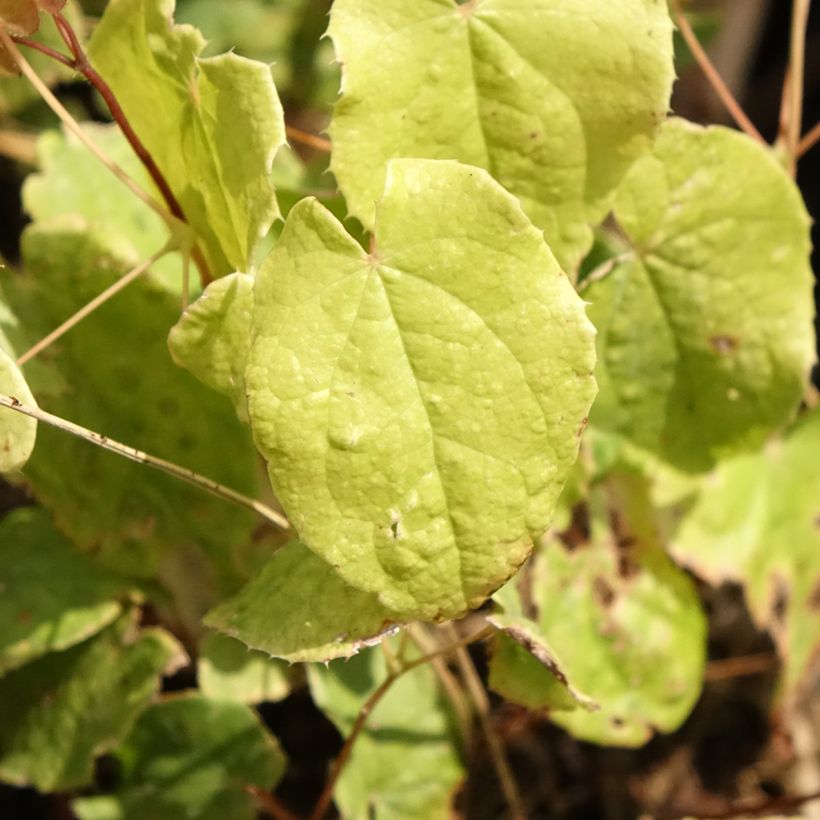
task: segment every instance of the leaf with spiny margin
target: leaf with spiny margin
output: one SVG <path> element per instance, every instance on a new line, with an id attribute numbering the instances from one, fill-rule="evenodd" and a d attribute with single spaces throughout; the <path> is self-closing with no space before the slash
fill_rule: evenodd
<path id="1" fill-rule="evenodd" d="M 48 130 L 39 139 L 37 145 L 40 171 L 26 177 L 23 189 L 23 205 L 34 221 L 43 222 L 62 215 L 77 215 L 96 231 L 105 235 L 109 247 L 125 261 L 135 265 L 154 254 L 169 241 L 169 231 L 162 219 L 144 202 L 137 197 L 112 174 L 103 171 L 99 162 L 74 134 Z M 126 140 L 118 126 L 87 123 L 82 128 L 91 140 L 146 190 L 154 190 L 146 170 Z M 170 254 L 153 264 L 150 275 L 158 279 L 176 293 L 181 291 L 182 264 L 178 254 Z"/>
<path id="2" fill-rule="evenodd" d="M 377 595 L 382 605 L 399 616 L 431 620 L 451 618 L 479 605 L 517 570 L 549 523 L 557 498 L 577 456 L 578 438 L 595 392 L 593 331 L 580 300 L 544 242 L 511 196 L 483 170 L 448 161 L 394 160 L 378 210 L 377 250 L 369 256 L 316 200 L 304 200 L 291 211 L 282 236 L 256 278 L 253 340 L 246 375 L 249 414 L 256 444 L 266 459 L 273 488 L 301 539 L 354 586 Z"/>
<path id="3" fill-rule="evenodd" d="M 258 815 L 254 799 L 247 791 L 248 785 L 263 791 L 273 789 L 285 770 L 285 758 L 275 738 L 270 735 L 250 708 L 242 704 L 189 695 L 155 704 L 143 712 L 129 737 L 115 754 L 122 766 L 122 782 L 112 795 L 82 798 L 72 801 L 72 810 L 82 820 L 178 820 L 183 817 L 199 820 L 254 820 Z"/>
<path id="4" fill-rule="evenodd" d="M 287 665 L 281 661 L 268 658 L 262 653 L 250 650 L 238 640 L 223 635 L 208 633 L 201 643 L 197 675 L 200 691 L 209 698 L 235 701 L 250 704 L 280 701 L 292 691 Z M 278 629 L 278 622 L 271 621 Z"/>
<path id="5" fill-rule="evenodd" d="M 87 639 L 115 620 L 123 612 L 120 600 L 127 589 L 122 580 L 108 573 L 85 555 L 78 553 L 68 541 L 56 531 L 47 512 L 36 509 L 21 509 L 10 514 L 0 522 L 0 676 L 50 651 L 60 651 Z"/>
<path id="6" fill-rule="evenodd" d="M 0 473 L 10 473 L 21 469 L 31 457 L 37 438 L 37 421 L 14 410 L 7 408 L 0 408 Z M 25 378 L 15 362 L 4 349 L 0 347 L 0 393 L 13 398 L 26 405 L 36 408 L 37 404 Z"/>
<path id="7" fill-rule="evenodd" d="M 502 185 L 519 198 L 530 218 L 542 230 L 564 269 L 573 270 L 593 240 L 589 224 L 604 218 L 610 193 L 634 160 L 649 148 L 653 134 L 667 112 L 673 79 L 672 26 L 665 3 L 654 0 L 475 0 L 459 5 L 453 0 L 335 0 L 329 30 L 342 66 L 342 97 L 336 106 L 330 130 L 333 144 L 332 167 L 353 214 L 369 228 L 374 227 L 374 205 L 381 193 L 391 157 L 451 158 L 488 169 Z"/>
<path id="8" fill-rule="evenodd" d="M 380 604 L 376 596 L 351 587 L 327 564 L 301 544 L 293 542 L 279 551 L 253 580 L 235 596 L 221 603 L 204 617 L 206 625 L 237 638 L 250 647 L 292 662 L 327 661 L 356 654 L 360 649 L 379 639 L 399 619 Z"/>
<path id="9" fill-rule="evenodd" d="M 784 664 L 782 688 L 787 702 L 792 703 L 810 692 L 811 672 L 817 671 L 820 654 L 820 466 L 820 411 L 812 411 L 781 441 L 772 442 L 762 453 L 746 455 L 724 462 L 703 481 L 701 490 L 672 538 L 671 549 L 675 557 L 710 582 L 717 583 L 727 579 L 743 583 L 752 616 L 761 627 L 770 629 Z"/>
<path id="10" fill-rule="evenodd" d="M 527 598 L 535 609 L 538 641 L 553 650 L 566 677 L 600 707 L 599 711 L 550 711 L 550 718 L 579 739 L 612 746 L 641 746 L 656 731 L 671 732 L 684 721 L 699 696 L 705 660 L 706 624 L 693 583 L 664 554 L 650 519 L 645 485 L 633 475 L 610 478 L 608 490 L 615 498 L 613 510 L 603 504 L 602 487 L 592 490 L 592 536 L 590 542 L 567 549 L 557 538 L 544 544 L 534 559 Z M 555 687 L 536 657 L 519 652 L 495 654 L 491 662 L 490 683 L 501 694 L 528 707 L 555 710 Z M 610 514 L 618 522 L 619 532 L 610 530 Z"/>
<path id="11" fill-rule="evenodd" d="M 30 382 L 50 412 L 108 436 L 194 470 L 252 497 L 258 490 L 257 459 L 247 430 L 236 418 L 229 402 L 174 365 L 167 351 L 166 336 L 180 313 L 176 297 L 147 278 L 138 279 L 75 327 L 30 365 Z M 158 577 L 175 592 L 177 603 L 189 609 L 187 620 L 195 622 L 219 594 L 233 593 L 248 576 L 242 567 L 256 522 L 252 513 L 216 499 L 200 489 L 96 447 L 87 442 L 41 425 L 39 442 L 25 472 L 39 501 L 54 513 L 58 527 L 114 571 L 138 578 Z M 25 275 L 7 279 L 7 297 L 32 341 L 46 334 L 126 272 L 127 266 L 108 247 L 103 238 L 88 233 L 72 219 L 29 227 L 22 240 Z M 12 338 L 21 328 L 8 328 Z"/>
<path id="12" fill-rule="evenodd" d="M 198 57 L 206 43 L 196 28 L 171 23 L 175 0 L 111 0 L 88 46 L 91 61 L 111 86 L 130 121 L 165 176 L 196 234 L 202 239 L 212 273 L 217 277 L 233 271 L 249 271 L 255 266 L 255 248 L 279 214 L 271 173 L 275 153 L 285 141 L 283 113 L 269 66 L 231 53 L 205 59 Z"/>
<path id="13" fill-rule="evenodd" d="M 336 786 L 334 799 L 343 817 L 353 820 L 446 820 L 452 816 L 452 798 L 465 773 L 457 754 L 449 715 L 442 702 L 433 670 L 426 664 L 402 675 L 373 709 Z M 348 735 L 363 704 L 387 676 L 384 654 L 373 648 L 348 661 L 331 663 L 328 667 L 313 664 L 307 668 L 311 693 L 316 703 L 344 735 Z"/>
<path id="14" fill-rule="evenodd" d="M 251 339 L 250 334 L 253 309 L 253 276 L 236 272 L 211 283 L 197 300 L 187 308 L 170 333 L 168 339 L 169 349 L 176 364 L 187 369 L 201 381 L 221 393 L 230 397 L 240 420 L 247 420 L 246 394 L 244 372 Z"/>
<path id="15" fill-rule="evenodd" d="M 489 686 L 512 701 L 531 709 L 570 710 L 580 707 L 593 711 L 599 707 L 590 698 L 576 690 L 562 669 L 562 664 L 544 638 L 538 624 L 525 615 L 516 583 L 526 583 L 526 571 L 523 577 L 504 586 L 494 597 L 494 601 L 501 606 L 501 611 L 488 615 L 488 621 L 500 630 L 494 638 L 489 675 Z"/>
<path id="16" fill-rule="evenodd" d="M 652 153 L 635 164 L 617 193 L 614 212 L 632 247 L 632 258 L 617 265 L 607 278 L 591 285 L 583 294 L 592 304 L 589 315 L 598 329 L 599 366 L 596 372 L 601 388 L 591 423 L 626 436 L 681 468 L 703 471 L 731 452 L 757 447 L 770 432 L 787 423 L 799 405 L 815 355 L 809 221 L 798 190 L 771 152 L 739 132 L 719 127 L 703 128 L 673 119 L 664 126 Z"/>
<path id="17" fill-rule="evenodd" d="M 33 785 L 42 791 L 70 790 L 92 783 L 95 757 L 112 748 L 127 735 L 134 721 L 159 689 L 161 675 L 178 667 L 185 659 L 184 651 L 170 634 L 158 629 L 137 631 L 135 613 L 130 613 L 88 640 L 61 652 L 52 652 L 0 678 L 0 779 L 16 785 Z"/>

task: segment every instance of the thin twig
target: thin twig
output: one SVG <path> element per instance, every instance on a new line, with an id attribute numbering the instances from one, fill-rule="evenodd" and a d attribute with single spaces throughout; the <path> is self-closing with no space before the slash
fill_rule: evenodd
<path id="1" fill-rule="evenodd" d="M 169 243 L 159 251 L 124 275 L 96 297 L 86 304 L 58 327 L 34 345 L 17 359 L 16 364 L 22 366 L 48 347 L 145 272 L 157 261 L 173 249 Z"/>
<path id="2" fill-rule="evenodd" d="M 756 802 L 746 801 L 739 802 L 724 810 L 700 812 L 696 815 L 703 820 L 728 820 L 732 818 L 746 818 L 774 816 L 792 812 L 806 804 L 820 799 L 820 791 L 800 796 L 783 796 L 766 798 Z"/>
<path id="3" fill-rule="evenodd" d="M 805 66 L 805 50 L 806 36 L 811 0 L 793 0 L 788 77 L 789 81 L 784 87 L 784 97 L 788 94 L 788 120 L 785 143 L 792 176 L 796 176 L 796 169 L 801 139 Z"/>
<path id="4" fill-rule="evenodd" d="M 688 21 L 680 5 L 679 0 L 670 0 L 670 5 L 680 32 L 701 69 L 712 87 L 734 120 L 747 135 L 766 145 L 763 137 L 745 113 L 723 80 L 698 40 L 697 36 Z"/>
<path id="5" fill-rule="evenodd" d="M 218 497 L 253 511 L 281 529 L 288 529 L 290 525 L 286 518 L 266 505 L 191 470 L 116 441 L 35 407 L 28 406 L 11 396 L 0 394 L 0 406 L 4 407 L 35 419 L 131 460 L 158 470 L 197 487 Z"/>
<path id="6" fill-rule="evenodd" d="M 503 746 L 492 724 L 490 701 L 469 654 L 464 646 L 460 646 L 455 649 L 455 656 L 465 684 L 475 706 L 487 744 L 491 759 L 496 770 L 502 790 L 510 810 L 510 815 L 513 820 L 526 820 L 527 814 Z M 451 633 L 456 634 L 452 625 L 446 626 Z"/>
<path id="7" fill-rule="evenodd" d="M 44 100 L 64 124 L 88 149 L 91 153 L 138 197 L 160 216 L 167 223 L 172 224 L 173 216 L 146 192 L 118 165 L 99 149 L 74 118 L 39 77 L 30 64 L 20 52 L 13 40 L 4 29 L 0 26 L 0 42 L 10 54 L 21 71 L 28 79 Z"/>
<path id="8" fill-rule="evenodd" d="M 707 681 L 723 680 L 763 673 L 771 670 L 776 664 L 776 657 L 771 653 L 759 653 L 751 655 L 710 661 L 707 665 L 704 677 Z"/>
<path id="9" fill-rule="evenodd" d="M 370 715 L 395 682 L 405 674 L 440 657 L 484 638 L 488 631 L 487 627 L 472 635 L 454 642 L 433 652 L 404 663 L 400 669 L 388 675 L 361 707 L 351 730 L 333 764 L 323 791 L 311 815 L 311 820 L 322 820 L 330 806 L 338 779 L 349 759 L 356 741 L 363 730 Z"/>
<path id="10" fill-rule="evenodd" d="M 289 125 L 286 125 L 286 134 L 289 139 L 328 154 L 332 148 L 330 140 L 309 133 Z"/>
<path id="11" fill-rule="evenodd" d="M 462 688 L 458 680 L 448 667 L 444 657 L 434 657 L 431 661 L 431 665 L 454 711 L 461 738 L 466 747 L 469 740 L 471 725 L 471 711 Z M 435 643 L 424 631 L 420 625 L 410 624 L 407 628 L 406 632 L 423 654 L 429 654 L 433 652 Z"/>
<path id="12" fill-rule="evenodd" d="M 61 13 L 57 12 L 53 16 L 58 31 L 74 57 L 72 65 L 98 92 L 105 102 L 113 119 L 118 126 L 147 171 L 159 191 L 172 215 L 181 222 L 190 224 L 179 202 L 164 175 L 156 163 L 153 157 L 133 128 L 111 87 L 91 64 L 72 26 Z M 203 288 L 213 279 L 201 250 L 195 245 L 191 253 L 193 259 L 198 268 Z"/>
<path id="13" fill-rule="evenodd" d="M 248 784 L 244 787 L 244 791 L 252 797 L 256 803 L 258 809 L 267 814 L 275 820 L 299 820 L 298 816 L 294 814 L 284 806 L 281 803 L 275 796 L 268 791 L 252 784 Z"/>
<path id="14" fill-rule="evenodd" d="M 797 158 L 799 159 L 804 155 L 820 141 L 820 122 L 818 122 L 810 131 L 805 134 L 798 145 Z"/>

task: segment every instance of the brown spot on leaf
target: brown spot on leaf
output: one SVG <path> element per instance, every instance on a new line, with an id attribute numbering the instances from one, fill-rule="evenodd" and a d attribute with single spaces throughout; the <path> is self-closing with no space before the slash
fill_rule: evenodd
<path id="1" fill-rule="evenodd" d="M 814 586 L 808 600 L 808 605 L 811 612 L 820 612 L 820 580 Z"/>
<path id="2" fill-rule="evenodd" d="M 736 351 L 739 346 L 739 341 L 736 337 L 726 334 L 718 334 L 713 336 L 709 340 L 710 344 L 715 351 L 721 355 L 728 355 Z"/>
<path id="3" fill-rule="evenodd" d="M 582 420 L 580 425 L 575 435 L 579 438 L 581 437 L 587 426 L 589 421 L 588 417 L 584 417 Z"/>
<path id="4" fill-rule="evenodd" d="M 30 611 L 26 610 L 20 610 L 17 614 L 17 622 L 24 625 L 30 623 L 32 619 L 32 615 Z"/>
<path id="5" fill-rule="evenodd" d="M 589 542 L 591 533 L 588 508 L 583 502 L 576 504 L 572 511 L 572 515 L 569 527 L 563 532 L 558 535 L 567 548 L 571 550 L 585 546 Z"/>
<path id="6" fill-rule="evenodd" d="M 594 579 L 592 586 L 593 593 L 602 607 L 609 608 L 613 603 L 615 599 L 615 593 L 611 585 L 603 578 L 599 576 Z"/>

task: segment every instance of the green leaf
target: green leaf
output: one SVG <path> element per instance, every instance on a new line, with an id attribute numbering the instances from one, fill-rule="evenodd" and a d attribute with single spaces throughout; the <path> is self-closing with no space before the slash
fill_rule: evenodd
<path id="1" fill-rule="evenodd" d="M 194 470 L 250 496 L 257 492 L 256 457 L 246 429 L 236 419 L 228 402 L 173 365 L 167 350 L 166 335 L 180 313 L 177 298 L 148 278 L 141 278 L 89 316 L 30 364 L 30 382 L 49 411 L 105 435 Z M 186 484 L 61 432 L 41 426 L 39 442 L 25 472 L 39 501 L 54 512 L 58 527 L 113 570 L 137 578 L 161 577 L 189 621 L 196 621 L 218 594 L 232 593 L 245 579 L 250 536 L 257 522 L 252 514 Z M 8 297 L 31 341 L 45 335 L 124 273 L 127 268 L 102 239 L 84 232 L 71 220 L 29 228 L 23 238 L 24 275 L 8 280 Z"/>
<path id="2" fill-rule="evenodd" d="M 95 637 L 62 652 L 50 653 L 0 679 L 0 779 L 16 785 L 33 785 L 42 791 L 70 790 L 92 782 L 94 757 L 109 750 L 126 736 L 137 716 L 158 690 L 160 676 L 164 670 L 178 666 L 185 654 L 170 634 L 158 630 L 136 631 L 134 617 L 126 616 Z"/>
<path id="3" fill-rule="evenodd" d="M 490 683 L 499 693 L 530 708 L 550 709 L 550 718 L 580 739 L 613 746 L 641 746 L 656 731 L 671 732 L 685 720 L 699 695 L 705 659 L 705 620 L 692 582 L 664 555 L 648 516 L 646 489 L 633 477 L 620 477 L 608 490 L 615 495 L 614 506 L 593 510 L 591 542 L 568 548 L 557 539 L 544 545 L 534 560 L 527 597 L 534 612 L 526 637 L 535 638 L 538 647 L 548 646 L 568 680 L 600 706 L 600 711 L 562 711 L 562 702 L 556 702 L 556 687 L 537 658 L 503 647 L 492 659 Z M 601 506 L 600 488 L 593 492 L 593 503 Z M 610 520 L 617 522 L 618 531 L 610 530 Z"/>
<path id="4" fill-rule="evenodd" d="M 373 710 L 338 781 L 334 797 L 342 816 L 351 820 L 446 820 L 452 816 L 452 796 L 464 773 L 456 752 L 448 713 L 443 707 L 433 671 L 429 666 L 421 666 L 401 676 Z M 328 667 L 313 664 L 307 668 L 311 692 L 315 701 L 344 735 L 349 734 L 362 705 L 387 676 L 384 654 L 373 648 L 343 663 L 333 663 Z"/>
<path id="5" fill-rule="evenodd" d="M 489 685 L 508 699 L 532 709 L 570 710 L 582 707 L 592 712 L 599 708 L 595 702 L 575 688 L 564 672 L 563 665 L 541 633 L 540 626 L 525 614 L 516 581 L 504 586 L 493 598 L 502 606 L 502 612 L 488 616 L 488 620 L 499 629 L 493 644 L 489 681 Z M 527 583 L 528 575 L 525 570 L 518 583 Z"/>
<path id="6" fill-rule="evenodd" d="M 204 383 L 231 398 L 239 418 L 245 420 L 247 416 L 244 372 L 251 339 L 250 328 L 253 309 L 253 278 L 247 274 L 235 273 L 211 283 L 197 301 L 190 306 L 171 330 L 168 341 L 171 354 L 176 364 L 187 369 Z"/>
<path id="7" fill-rule="evenodd" d="M 302 540 L 354 586 L 377 595 L 382 605 L 401 616 L 434 619 L 452 618 L 478 605 L 516 571 L 548 524 L 557 498 L 577 454 L 578 436 L 595 392 L 593 334 L 582 303 L 518 203 L 482 170 L 447 161 L 393 160 L 378 211 L 377 249 L 368 255 L 315 200 L 305 200 L 292 210 L 280 240 L 260 271 L 255 287 L 254 338 L 246 373 L 249 413 L 256 443 L 266 460 L 274 490 Z"/>
<path id="8" fill-rule="evenodd" d="M 285 759 L 275 739 L 266 731 L 252 711 L 242 704 L 211 700 L 195 695 L 177 698 L 153 705 L 142 714 L 130 736 L 116 754 L 123 766 L 123 781 L 114 795 L 73 800 L 72 809 L 81 820 L 177 820 L 184 817 L 199 820 L 254 820 L 257 816 L 254 798 L 244 790 L 249 784 L 264 791 L 272 788 L 284 772 Z"/>
<path id="9" fill-rule="evenodd" d="M 453 0 L 335 0 L 329 30 L 343 68 L 342 97 L 335 110 L 330 131 L 333 143 L 332 168 L 354 214 L 370 229 L 374 224 L 374 204 L 381 194 L 391 157 L 454 158 L 489 170 L 520 202 L 534 223 L 543 230 L 561 265 L 572 270 L 593 241 L 588 224 L 604 218 L 608 196 L 632 162 L 650 146 L 652 135 L 668 109 L 673 76 L 672 27 L 665 3 L 652 0 L 531 0 L 474 0 L 460 5 Z"/>
<path id="10" fill-rule="evenodd" d="M 37 436 L 37 421 L 8 408 L 1 408 L 0 413 L 0 473 L 10 473 L 18 470 L 26 464 L 34 449 Z M 15 362 L 4 349 L 0 348 L 0 393 L 10 396 L 22 403 L 34 407 L 38 406 L 25 379 Z"/>
<path id="11" fill-rule="evenodd" d="M 705 479 L 702 489 L 673 538 L 671 548 L 677 558 L 691 567 L 696 573 L 714 583 L 729 579 L 743 583 L 749 607 L 759 626 L 770 629 L 784 663 L 782 686 L 788 703 L 810 693 L 811 673 L 816 668 L 820 650 L 820 429 L 820 412 L 813 411 L 781 442 L 774 442 L 761 454 L 742 456 L 721 464 L 714 473 Z"/>
<path id="12" fill-rule="evenodd" d="M 799 403 L 815 356 L 809 222 L 797 189 L 771 153 L 739 132 L 717 127 L 705 129 L 674 119 L 664 127 L 652 154 L 636 163 L 616 195 L 615 214 L 632 247 L 631 257 L 583 293 L 593 304 L 589 314 L 598 329 L 600 394 L 591 417 L 594 425 L 623 434 L 681 468 L 705 470 L 730 452 L 758 446 L 767 434 L 788 422 Z"/>
<path id="13" fill-rule="evenodd" d="M 174 0 L 111 0 L 88 48 L 92 62 L 113 88 L 129 120 L 163 172 L 197 235 L 201 238 L 214 275 L 253 269 L 255 248 L 279 213 L 270 177 L 274 155 L 285 140 L 283 114 L 269 66 L 230 53 L 207 59 L 198 58 L 206 42 L 195 28 L 171 24 Z"/>
<path id="14" fill-rule="evenodd" d="M 122 606 L 117 599 L 123 595 L 123 582 L 100 568 L 85 556 L 74 551 L 72 546 L 55 531 L 48 515 L 43 510 L 23 509 L 10 514 L 0 522 L 0 660 L 0 676 L 48 652 L 63 650 L 93 635 L 115 620 L 122 611 Z"/>
<path id="15" fill-rule="evenodd" d="M 325 661 L 353 655 L 392 627 L 397 617 L 380 605 L 375 595 L 366 593 L 347 585 L 331 567 L 299 543 L 291 543 L 275 555 L 261 573 L 234 597 L 220 604 L 205 617 L 205 624 L 239 639 L 250 647 L 289 661 Z"/>
<path id="16" fill-rule="evenodd" d="M 99 162 L 73 134 L 50 131 L 44 133 L 38 141 L 39 173 L 29 175 L 25 180 L 23 195 L 25 208 L 35 221 L 44 222 L 62 215 L 74 215 L 83 219 L 89 227 L 105 235 L 107 244 L 122 259 L 135 265 L 154 254 L 169 241 L 169 231 L 162 219 L 145 203 L 138 198 L 112 174 L 104 171 Z M 117 126 L 87 123 L 82 127 L 91 140 L 146 190 L 154 190 L 148 174 Z M 182 269 L 179 255 L 167 255 L 152 267 L 152 273 L 175 292 L 180 292 Z"/>
<path id="17" fill-rule="evenodd" d="M 260 652 L 251 651 L 239 641 L 217 634 L 208 634 L 201 644 L 198 666 L 198 679 L 199 687 L 204 695 L 213 699 L 230 700 L 250 704 L 281 700 L 289 694 L 291 687 L 286 664 L 266 657 Z"/>

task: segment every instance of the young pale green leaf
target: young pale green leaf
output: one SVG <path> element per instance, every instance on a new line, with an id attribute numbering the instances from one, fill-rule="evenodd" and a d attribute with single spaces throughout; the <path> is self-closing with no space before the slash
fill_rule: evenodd
<path id="1" fill-rule="evenodd" d="M 71 808 L 81 820 L 178 820 L 183 817 L 201 820 L 253 820 L 258 816 L 253 797 L 245 789 L 250 785 L 266 792 L 275 785 L 285 770 L 285 758 L 276 741 L 263 727 L 251 709 L 241 704 L 190 695 L 155 704 L 142 714 L 129 737 L 116 754 L 123 767 L 122 782 L 114 795 L 76 799 Z"/>
<path id="2" fill-rule="evenodd" d="M 256 456 L 246 430 L 237 420 L 229 402 L 172 364 L 165 340 L 179 313 L 178 300 L 146 277 L 135 282 L 80 323 L 30 365 L 30 382 L 49 411 L 96 431 L 189 468 L 248 495 L 257 493 Z M 197 619 L 219 593 L 230 594 L 245 580 L 241 567 L 256 522 L 253 515 L 170 477 L 100 449 L 87 442 L 41 425 L 38 445 L 25 471 L 37 498 L 54 513 L 59 527 L 84 549 L 91 549 L 106 566 L 137 578 L 157 576 L 173 588 L 179 602 Z M 72 219 L 28 229 L 23 239 L 24 275 L 8 279 L 8 298 L 31 342 L 46 334 L 128 270 L 103 239 L 88 233 Z M 19 335 L 19 328 L 9 328 L 10 335 Z"/>
<path id="3" fill-rule="evenodd" d="M 239 641 L 226 636 L 210 633 L 205 637 L 200 646 L 200 656 L 198 662 L 198 680 L 200 691 L 209 698 L 234 701 L 250 704 L 282 700 L 290 693 L 291 687 L 287 666 L 283 662 L 270 659 L 259 652 L 251 651 Z"/>
<path id="4" fill-rule="evenodd" d="M 204 618 L 207 625 L 237 638 L 250 647 L 292 662 L 328 661 L 337 658 L 351 656 L 389 630 L 398 618 L 384 608 L 375 596 L 351 587 L 327 564 L 300 543 L 292 543 L 277 553 L 259 575 L 235 596 L 216 607 Z"/>
<path id="5" fill-rule="evenodd" d="M 771 631 L 784 662 L 783 689 L 787 702 L 794 702 L 807 690 L 820 655 L 820 419 L 820 412 L 814 410 L 781 442 L 772 443 L 763 453 L 743 456 L 723 463 L 705 480 L 702 489 L 673 538 L 672 550 L 677 558 L 691 567 L 696 573 L 714 583 L 729 579 L 743 583 L 751 612 L 758 623 Z"/>
<path id="6" fill-rule="evenodd" d="M 452 797 L 464 773 L 456 752 L 449 716 L 442 703 L 433 671 L 429 666 L 421 666 L 400 677 L 373 710 L 362 733 L 354 745 L 352 755 L 339 779 L 334 796 L 342 816 L 351 820 L 446 820 L 452 816 Z M 313 699 L 344 735 L 349 734 L 361 707 L 387 675 L 384 654 L 375 649 L 362 653 L 348 662 L 308 666 L 308 678 Z"/>
<path id="7" fill-rule="evenodd" d="M 355 587 L 378 595 L 381 605 L 405 618 L 444 619 L 476 607 L 516 571 L 548 524 L 556 501 L 577 454 L 578 438 L 595 392 L 593 332 L 582 303 L 516 200 L 482 170 L 447 161 L 395 160 L 390 164 L 384 196 L 379 202 L 376 247 L 369 255 L 345 233 L 341 225 L 313 199 L 294 207 L 280 240 L 255 281 L 254 338 L 246 372 L 249 413 L 256 443 L 267 460 L 273 487 L 301 539 Z"/>
<path id="8" fill-rule="evenodd" d="M 26 464 L 34 449 L 37 436 L 37 422 L 33 419 L 6 408 L 0 410 L 0 473 L 10 473 L 18 470 Z M 0 348 L 0 393 L 10 396 L 27 405 L 36 406 L 36 402 L 27 383 L 25 378 L 15 362 L 4 349 Z"/>
<path id="9" fill-rule="evenodd" d="M 648 740 L 654 730 L 673 731 L 684 721 L 699 695 L 705 659 L 705 620 L 692 582 L 666 556 L 649 527 L 644 489 L 632 479 L 621 481 L 616 509 L 603 508 L 593 514 L 591 542 L 568 549 L 556 539 L 546 544 L 535 558 L 527 598 L 535 612 L 525 636 L 551 648 L 567 678 L 601 708 L 597 711 L 565 711 L 557 699 L 554 678 L 546 676 L 537 652 L 530 656 L 504 645 L 491 661 L 490 683 L 499 693 L 526 706 L 550 710 L 550 718 L 579 738 L 606 745 L 639 746 Z M 610 530 L 610 514 L 619 527 L 617 532 Z M 525 649 L 527 641 L 517 641 Z"/>
<path id="10" fill-rule="evenodd" d="M 172 25 L 174 0 L 111 0 L 88 48 L 92 62 L 112 87 L 130 121 L 163 172 L 197 235 L 202 239 L 213 273 L 218 276 L 236 270 L 248 271 L 254 264 L 254 250 L 279 213 L 270 176 L 274 155 L 285 140 L 283 114 L 269 66 L 230 53 L 207 59 L 198 58 L 206 42 L 193 27 Z"/>
<path id="11" fill-rule="evenodd" d="M 593 241 L 588 223 L 604 216 L 608 196 L 634 159 L 649 148 L 653 133 L 667 112 L 673 77 L 672 26 L 665 3 L 652 0 L 530 0 L 473 0 L 459 5 L 455 0 L 335 0 L 329 30 L 343 69 L 342 96 L 335 110 L 330 131 L 333 144 L 332 167 L 353 214 L 371 228 L 391 157 L 454 158 L 489 170 L 502 185 L 518 197 L 533 222 L 544 231 L 554 253 L 565 269 L 573 269 Z"/>
<path id="12" fill-rule="evenodd" d="M 50 653 L 0 678 L 0 779 L 18 785 L 33 785 L 43 791 L 70 790 L 92 782 L 94 758 L 114 747 L 127 735 L 134 721 L 158 690 L 160 675 L 184 662 L 185 654 L 173 638 L 161 630 L 136 631 L 135 618 L 127 615 L 96 636 L 65 651 Z"/>
<path id="13" fill-rule="evenodd" d="M 120 257 L 135 264 L 157 252 L 169 240 L 169 231 L 161 218 L 148 205 L 138 198 L 112 174 L 101 172 L 99 160 L 73 135 L 49 130 L 41 136 L 37 144 L 40 172 L 27 176 L 23 190 L 23 204 L 34 221 L 44 222 L 63 215 L 77 215 L 106 237 L 107 244 Z M 117 125 L 83 124 L 84 131 L 97 146 L 146 189 L 151 189 L 150 178 Z M 175 292 L 180 292 L 182 269 L 179 255 L 168 255 L 153 266 L 151 273 Z"/>
<path id="14" fill-rule="evenodd" d="M 235 273 L 211 283 L 197 301 L 187 309 L 169 334 L 168 342 L 172 357 L 178 365 L 187 369 L 204 383 L 231 398 L 240 420 L 247 418 L 244 372 L 250 344 L 250 332 L 253 307 L 253 278 L 247 274 Z"/>
<path id="15" fill-rule="evenodd" d="M 22 509 L 8 515 L 0 524 L 0 642 L 0 676 L 48 652 L 63 650 L 90 637 L 115 620 L 122 611 L 123 582 L 109 574 L 85 556 L 74 551 L 71 544 L 56 532 L 48 515 L 42 510 Z"/>
<path id="16" fill-rule="evenodd" d="M 614 211 L 633 248 L 631 258 L 616 266 L 607 278 L 590 286 L 583 295 L 593 303 L 590 314 L 598 330 L 600 394 L 591 419 L 595 425 L 623 434 L 678 466 L 692 470 L 707 469 L 728 452 L 758 445 L 768 433 L 786 423 L 799 404 L 814 357 L 812 278 L 809 262 L 809 220 L 797 189 L 772 154 L 741 133 L 718 127 L 705 129 L 672 119 L 663 129 L 653 151 L 634 166 L 618 192 Z"/>

